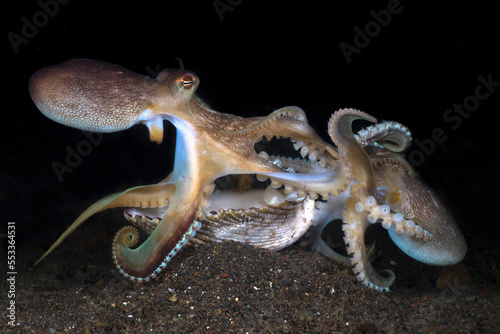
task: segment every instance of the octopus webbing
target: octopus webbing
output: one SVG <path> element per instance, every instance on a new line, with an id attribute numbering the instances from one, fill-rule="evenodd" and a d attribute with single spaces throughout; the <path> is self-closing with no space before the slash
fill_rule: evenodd
<path id="1" fill-rule="evenodd" d="M 401 153 L 411 144 L 411 133 L 397 122 L 376 123 L 376 119 L 365 113 L 354 109 L 342 109 L 335 112 L 329 120 L 328 132 L 335 146 L 325 143 L 310 126 L 302 109 L 292 106 L 281 108 L 264 117 L 245 118 L 212 110 L 195 95 L 200 80 L 197 75 L 183 68 L 163 70 L 155 79 L 132 72 L 116 65 L 94 60 L 74 59 L 61 64 L 41 69 L 32 76 L 29 87 L 32 99 L 43 114 L 56 122 L 79 129 L 94 132 L 114 132 L 127 129 L 140 122 L 148 127 L 151 141 L 161 143 L 163 139 L 163 120 L 168 120 L 176 127 L 177 133 L 174 166 L 170 174 L 159 183 L 134 187 L 105 197 L 86 209 L 37 262 L 41 261 L 90 216 L 106 209 L 124 207 L 126 219 L 151 235 L 134 249 L 139 238 L 137 228 L 130 226 L 120 229 L 113 240 L 112 257 L 119 272 L 131 281 L 146 282 L 158 275 L 186 243 L 237 241 L 273 250 L 279 250 L 295 242 L 305 235 L 316 250 L 337 261 L 350 262 L 357 279 L 365 285 L 378 290 L 388 290 L 395 277 L 389 270 L 388 278 L 378 274 L 370 265 L 364 239 L 367 226 L 380 223 L 385 228 L 396 245 L 408 255 L 422 262 L 434 265 L 449 265 L 461 261 L 466 251 L 465 241 L 453 217 L 428 187 L 418 178 Z M 321 232 L 328 223 L 340 218 L 348 256 L 337 254 L 321 238 Z M 355 133 L 351 127 L 357 118 L 377 124 Z M 232 180 L 229 186 L 221 187 L 221 178 Z M 257 152 L 257 143 L 266 148 Z"/>

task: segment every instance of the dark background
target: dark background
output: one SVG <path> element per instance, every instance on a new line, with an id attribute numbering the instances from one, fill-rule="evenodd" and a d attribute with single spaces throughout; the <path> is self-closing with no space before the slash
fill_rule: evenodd
<path id="1" fill-rule="evenodd" d="M 339 45 L 344 42 L 354 46 L 356 27 L 362 30 L 374 19 L 372 11 L 386 10 L 391 1 L 343 2 L 267 2 L 261 1 L 105 2 L 73 0 L 52 9 L 45 22 L 42 6 L 35 1 L 17 2 L 3 13 L 1 109 L 3 118 L 0 124 L 0 220 L 3 227 L 8 221 L 16 221 L 18 245 L 27 246 L 34 242 L 48 244 L 94 201 L 108 194 L 136 185 L 157 182 L 171 171 L 174 147 L 174 128 L 168 125 L 162 145 L 150 143 L 145 126 L 136 126 L 124 132 L 104 135 L 101 143 L 70 173 L 63 174 L 63 182 L 59 181 L 52 167 L 53 162 L 65 163 L 67 145 L 74 149 L 87 138 L 80 131 L 57 124 L 46 118 L 36 109 L 28 94 L 28 79 L 37 69 L 79 57 L 108 61 L 143 74 L 169 67 L 179 67 L 176 57 L 181 57 L 186 68 L 197 73 L 202 80 L 197 94 L 216 110 L 243 116 L 266 115 L 279 107 L 297 105 L 305 110 L 313 127 L 327 140 L 326 124 L 331 114 L 339 108 L 350 107 L 361 109 L 381 120 L 395 120 L 409 127 L 417 140 L 426 141 L 436 127 L 443 129 L 447 136 L 416 169 L 452 209 L 471 248 L 479 240 L 496 241 L 500 229 L 498 215 L 499 158 L 497 144 L 500 87 L 454 130 L 443 119 L 444 111 L 474 95 L 479 75 L 500 83 L 500 58 L 498 12 L 490 5 L 452 3 L 435 5 L 418 1 L 401 1 L 389 24 L 382 28 L 348 63 Z M 26 21 L 33 23 L 35 18 L 40 19 L 38 30 L 15 50 L 7 37 L 13 34 L 21 35 Z M 232 8 L 218 14 L 213 3 Z M 88 223 L 98 227 L 98 218 Z"/>

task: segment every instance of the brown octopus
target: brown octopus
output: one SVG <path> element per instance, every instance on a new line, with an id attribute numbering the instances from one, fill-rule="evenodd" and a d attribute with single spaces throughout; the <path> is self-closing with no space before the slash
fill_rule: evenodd
<path id="1" fill-rule="evenodd" d="M 146 241 L 132 250 L 139 238 L 135 227 L 124 227 L 115 236 L 112 249 L 113 259 L 120 273 L 133 281 L 142 282 L 155 278 L 186 242 L 215 242 L 231 240 L 275 250 L 281 249 L 295 242 L 308 231 L 315 248 L 324 254 L 339 261 L 350 261 L 357 278 L 366 285 L 379 290 L 387 290 L 395 277 L 391 271 L 386 279 L 376 273 L 370 266 L 365 248 L 364 233 L 369 224 L 381 223 L 398 247 L 416 260 L 435 265 L 447 265 L 459 262 L 465 256 L 466 244 L 454 219 L 432 192 L 416 176 L 400 153 L 411 143 L 411 135 L 405 127 L 397 123 L 380 123 L 354 134 L 352 130 L 353 120 L 360 119 L 376 122 L 373 117 L 354 109 L 343 109 L 336 112 L 329 121 L 329 134 L 336 146 L 325 143 L 308 124 L 304 113 L 299 107 L 287 107 L 276 110 L 267 117 L 244 118 L 211 110 L 194 95 L 200 81 L 197 75 L 183 69 L 165 69 L 154 79 L 134 73 L 119 66 L 95 60 L 76 59 L 37 71 L 30 80 L 30 93 L 37 107 L 51 120 L 79 129 L 96 132 L 116 132 L 142 122 L 148 127 L 151 140 L 161 144 L 163 137 L 163 119 L 169 120 L 177 128 L 176 151 L 173 171 L 166 179 L 157 184 L 134 187 L 105 197 L 84 211 L 37 262 L 44 258 L 91 215 L 109 208 L 126 207 L 125 218 L 151 234 Z M 344 221 L 343 228 L 348 256 L 341 256 L 330 249 L 320 237 L 322 229 L 331 221 L 340 218 Z M 263 150 L 257 153 L 255 144 L 265 142 L 273 147 L 275 138 L 287 138 L 303 159 L 268 154 Z M 240 187 L 221 189 L 216 181 L 228 175 L 240 182 Z M 260 183 L 254 187 L 242 181 L 256 178 Z"/>

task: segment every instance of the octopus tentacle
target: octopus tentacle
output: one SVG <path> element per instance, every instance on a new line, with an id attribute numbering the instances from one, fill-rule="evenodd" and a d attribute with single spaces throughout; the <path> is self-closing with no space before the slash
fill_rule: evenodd
<path id="1" fill-rule="evenodd" d="M 265 128 L 270 126 L 280 118 L 285 117 L 286 119 L 290 118 L 295 119 L 303 123 L 307 123 L 307 118 L 304 112 L 301 108 L 294 106 L 288 106 L 276 110 L 267 116 L 262 118 L 255 124 L 250 127 L 230 132 L 224 132 L 225 135 L 232 136 L 247 136 L 253 133 L 256 133 Z"/>
<path id="2" fill-rule="evenodd" d="M 407 149 L 412 144 L 412 135 L 408 128 L 401 124 L 396 122 L 381 122 L 373 125 L 359 131 L 354 135 L 357 141 L 366 149 L 371 146 L 378 149 L 386 149 L 392 152 L 398 153 Z"/>
<path id="3" fill-rule="evenodd" d="M 315 162 L 305 169 L 307 173 L 300 173 L 301 170 L 304 170 L 304 165 L 297 165 L 297 159 L 278 159 L 270 157 L 268 161 L 274 162 L 279 161 L 279 164 L 283 164 L 283 170 L 289 169 L 287 173 L 279 172 L 268 172 L 258 173 L 260 180 L 265 180 L 268 176 L 276 187 L 280 187 L 283 183 L 289 192 L 296 190 L 302 195 L 308 194 L 312 199 L 316 199 L 320 195 L 325 199 L 332 195 L 335 197 L 347 189 L 349 182 L 346 176 L 346 170 L 344 165 L 337 163 L 333 166 L 324 167 L 320 164 Z M 298 172 L 290 172 L 291 169 Z"/>
<path id="4" fill-rule="evenodd" d="M 389 286 L 393 283 L 395 276 L 391 270 L 385 270 L 389 275 L 386 279 L 376 272 L 372 267 L 368 259 L 364 238 L 365 232 L 370 224 L 367 212 L 355 210 L 357 205 L 362 202 L 367 202 L 368 198 L 364 196 L 364 192 L 362 191 L 357 195 L 353 195 L 347 200 L 345 213 L 344 213 L 342 230 L 344 231 L 344 240 L 347 247 L 347 251 L 351 256 L 350 261 L 357 279 L 365 285 L 377 290 L 384 291 L 388 291 Z M 373 197 L 370 198 L 374 201 Z"/>
<path id="5" fill-rule="evenodd" d="M 205 180 L 211 176 L 208 170 L 206 175 L 194 173 L 200 168 L 195 164 L 190 164 L 190 157 L 194 161 L 191 143 L 186 140 L 185 132 L 190 129 L 182 127 L 177 136 L 176 157 L 174 163 L 174 171 L 170 176 L 167 184 L 175 190 L 164 215 L 158 226 L 148 238 L 137 248 L 133 249 L 122 243 L 123 238 L 129 231 L 124 231 L 116 235 L 113 246 L 113 258 L 118 271 L 124 276 L 131 280 L 139 282 L 146 282 L 157 276 L 166 266 L 171 259 L 188 240 L 193 237 L 201 225 L 197 219 L 204 215 L 202 208 L 206 205 L 204 189 L 211 184 Z"/>
<path id="6" fill-rule="evenodd" d="M 361 111 L 354 109 L 340 109 L 331 116 L 328 127 L 328 132 L 331 138 L 338 148 L 338 152 L 348 171 L 351 179 L 364 185 L 368 192 L 375 195 L 377 192 L 373 177 L 373 171 L 370 160 L 363 148 L 358 142 L 354 136 L 352 129 L 352 122 L 358 119 L 362 119 L 373 122 L 377 122 L 375 118 Z"/>
<path id="7" fill-rule="evenodd" d="M 368 201 L 370 205 L 374 205 L 377 209 L 381 198 L 376 186 L 372 165 L 369 157 L 361 145 L 354 136 L 352 129 L 352 122 L 357 119 L 364 119 L 376 123 L 376 119 L 360 111 L 352 109 L 343 109 L 338 111 L 331 117 L 328 128 L 329 134 L 338 147 L 341 160 L 345 161 L 353 180 L 343 214 L 343 224 L 344 238 L 347 248 L 347 252 L 351 257 L 350 261 L 357 279 L 369 287 L 380 290 L 388 290 L 394 279 L 394 274 L 389 271 L 389 277 L 385 278 L 375 272 L 368 259 L 364 238 L 365 232 L 370 223 L 375 223 L 377 220 L 372 212 L 366 212 L 360 203 Z M 386 213 L 387 209 L 382 211 Z"/>
<path id="8" fill-rule="evenodd" d="M 162 184 L 157 184 L 155 185 L 139 186 L 131 188 L 121 192 L 106 196 L 92 205 L 79 216 L 63 233 L 57 240 L 35 263 L 35 266 L 37 264 L 47 256 L 57 247 L 75 230 L 92 215 L 110 208 L 123 207 L 159 207 L 166 206 L 171 199 L 175 190 L 170 186 Z"/>
<path id="9" fill-rule="evenodd" d="M 322 238 L 323 229 L 332 221 L 342 218 L 346 200 L 349 196 L 349 191 L 345 191 L 336 197 L 330 197 L 325 202 L 319 201 L 316 204 L 317 211 L 313 220 L 311 229 L 307 233 L 305 237 L 306 243 L 310 244 L 312 249 L 335 261 L 348 264 L 350 263 L 350 257 L 338 253 L 328 246 Z"/>
<path id="10" fill-rule="evenodd" d="M 142 245 L 135 249 L 131 249 L 136 243 L 138 238 L 138 234 L 136 229 L 130 226 L 122 228 L 114 237 L 112 250 L 113 260 L 119 272 L 124 276 L 129 279 L 140 283 L 149 281 L 155 277 L 165 268 L 167 264 L 188 241 L 189 239 L 193 237 L 200 228 L 202 223 L 195 219 L 190 223 L 177 226 L 178 221 L 174 224 L 169 225 L 165 224 L 161 225 L 162 229 L 158 229 L 156 233 L 161 235 L 161 232 L 165 232 L 165 226 L 174 229 L 171 233 L 180 232 L 179 237 L 173 238 L 169 238 L 167 243 L 159 243 L 153 244 L 155 237 L 148 238 Z M 144 261 L 145 255 L 149 261 Z"/>
<path id="11" fill-rule="evenodd" d="M 411 141 L 411 133 L 406 127 L 399 123 L 395 122 L 383 122 L 385 123 L 375 124 L 360 130 L 353 136 L 365 150 L 377 150 L 373 153 L 378 154 L 385 150 L 400 151 L 407 147 Z M 317 207 L 320 214 L 317 214 L 313 226 L 306 234 L 306 242 L 312 245 L 312 249 L 317 251 L 331 259 L 344 263 L 350 263 L 350 257 L 339 254 L 329 247 L 321 237 L 322 232 L 324 228 L 329 222 L 342 217 L 342 212 L 344 208 L 348 192 L 344 192 L 338 199 L 332 200 L 330 199 L 326 202 L 318 202 Z M 381 156 L 381 155 L 374 156 L 370 154 L 370 160 L 374 168 L 385 159 L 387 159 L 388 155 Z M 374 242 L 368 251 L 368 257 L 374 250 Z"/>
<path id="12" fill-rule="evenodd" d="M 113 253 L 114 253 L 120 250 L 118 249 L 115 250 L 115 247 L 121 244 L 127 248 L 131 248 L 135 246 L 139 240 L 139 235 L 138 231 L 134 227 L 128 226 L 126 226 L 119 230 L 116 234 L 113 241 Z M 115 260 L 117 259 L 114 256 Z"/>

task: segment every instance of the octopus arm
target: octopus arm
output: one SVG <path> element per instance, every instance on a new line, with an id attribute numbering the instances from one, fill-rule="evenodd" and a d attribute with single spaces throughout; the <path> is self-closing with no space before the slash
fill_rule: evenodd
<path id="1" fill-rule="evenodd" d="M 95 214 L 104 210 L 117 207 L 158 207 L 165 206 L 173 195 L 175 189 L 170 185 L 159 184 L 155 185 L 151 185 L 134 187 L 121 192 L 106 196 L 93 204 L 78 217 L 43 255 L 43 256 L 36 261 L 35 266 L 53 251 L 58 246 L 75 230 L 90 217 Z"/>

